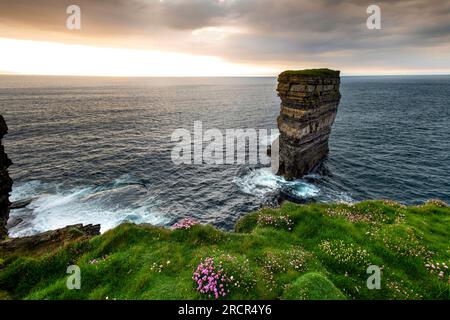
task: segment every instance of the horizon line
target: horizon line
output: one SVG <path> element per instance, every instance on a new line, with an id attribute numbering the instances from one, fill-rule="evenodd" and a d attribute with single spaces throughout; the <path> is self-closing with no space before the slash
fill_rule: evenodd
<path id="1" fill-rule="evenodd" d="M 0 72 L 0 76 L 17 76 L 40 77 L 69 77 L 102 78 L 271 78 L 278 77 L 278 74 L 270 75 L 219 75 L 215 76 L 201 75 L 192 75 L 188 76 L 184 75 L 169 75 L 165 76 L 157 75 L 128 75 L 88 75 L 66 74 L 34 74 L 7 72 Z M 345 74 L 340 77 L 386 77 L 391 76 L 395 77 L 406 76 L 450 76 L 450 73 L 429 73 L 409 74 L 395 73 L 391 74 Z"/>

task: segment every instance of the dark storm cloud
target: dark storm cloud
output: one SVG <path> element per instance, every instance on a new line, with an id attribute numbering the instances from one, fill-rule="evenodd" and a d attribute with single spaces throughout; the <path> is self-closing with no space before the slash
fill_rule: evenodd
<path id="1" fill-rule="evenodd" d="M 418 65 L 426 66 L 424 60 L 431 58 L 433 47 L 440 47 L 440 54 L 448 54 L 450 39 L 450 0 L 416 0 L 376 1 L 382 11 L 382 30 L 370 30 L 366 28 L 367 8 L 373 1 L 341 0 L 166 0 L 80 0 L 76 1 L 56 0 L 29 1 L 21 0 L 8 1 L 0 0 L 0 37 L 34 39 L 141 48 L 164 49 L 211 55 L 217 55 L 233 61 L 288 64 L 294 61 L 330 61 L 335 64 L 350 64 L 367 63 L 366 55 L 377 61 L 399 61 L 404 53 L 419 47 L 422 57 L 418 57 Z M 65 28 L 66 6 L 77 3 L 82 8 L 82 31 L 69 33 Z M 225 35 L 218 41 L 208 39 L 208 34 L 198 37 L 192 35 L 193 30 L 215 28 Z M 450 67 L 450 62 L 444 67 Z"/>

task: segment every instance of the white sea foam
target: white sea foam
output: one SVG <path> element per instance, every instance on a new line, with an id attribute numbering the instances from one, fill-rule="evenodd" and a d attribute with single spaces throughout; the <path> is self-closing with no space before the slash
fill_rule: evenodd
<path id="1" fill-rule="evenodd" d="M 133 185 L 101 190 L 94 188 L 81 188 L 60 192 L 55 191 L 51 193 L 47 191 L 48 187 L 38 181 L 33 181 L 13 189 L 12 199 L 28 198 L 32 195 L 36 197 L 26 209 L 12 210 L 11 217 L 20 217 L 26 215 L 26 219 L 9 230 L 9 234 L 13 237 L 24 236 L 55 229 L 78 223 L 89 224 L 101 224 L 101 232 L 107 231 L 123 222 L 146 223 L 161 225 L 170 221 L 152 205 L 151 194 L 142 186 Z M 39 190 L 44 190 L 45 193 L 39 194 Z"/>
<path id="2" fill-rule="evenodd" d="M 314 185 L 303 181 L 302 180 L 288 181 L 283 178 L 272 173 L 270 168 L 262 168 L 258 169 L 252 170 L 247 174 L 241 177 L 237 177 L 233 180 L 243 193 L 255 195 L 260 197 L 264 197 L 269 194 L 274 192 L 283 190 L 286 192 L 290 193 L 294 196 L 301 198 L 308 198 L 317 196 L 320 192 L 320 189 Z"/>
<path id="3" fill-rule="evenodd" d="M 26 183 L 18 184 L 14 183 L 12 192 L 10 196 L 10 201 L 16 201 L 21 200 L 27 198 L 31 198 L 40 194 L 46 189 L 41 181 L 35 180 Z"/>

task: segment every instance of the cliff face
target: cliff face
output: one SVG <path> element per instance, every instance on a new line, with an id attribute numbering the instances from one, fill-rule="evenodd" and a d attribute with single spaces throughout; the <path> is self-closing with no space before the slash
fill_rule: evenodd
<path id="1" fill-rule="evenodd" d="M 327 69 L 312 69 L 314 70 L 287 71 L 280 74 L 278 80 L 278 94 L 281 99 L 281 106 L 280 115 L 277 120 L 280 133 L 279 144 L 279 167 L 278 174 L 283 176 L 287 179 L 299 178 L 306 174 L 318 164 L 328 154 L 328 138 L 336 115 L 340 97 L 339 87 L 340 83 L 340 72 Z"/>
<path id="2" fill-rule="evenodd" d="M 27 237 L 15 238 L 10 238 L 0 242 L 0 257 L 5 257 L 9 255 L 17 255 L 38 254 L 47 253 L 55 249 L 60 248 L 67 244 L 77 241 L 88 239 L 100 234 L 100 225 L 94 225 L 90 224 L 85 226 L 81 224 L 77 224 L 58 229 L 45 232 Z"/>
<path id="3" fill-rule="evenodd" d="M 12 163 L 5 152 L 4 147 L 2 143 L 3 136 L 7 133 L 8 129 L 3 117 L 0 114 L 0 240 L 5 238 L 7 235 L 6 225 L 8 220 L 9 214 L 9 193 L 11 192 L 12 184 L 12 180 L 9 176 L 8 172 L 8 168 Z"/>

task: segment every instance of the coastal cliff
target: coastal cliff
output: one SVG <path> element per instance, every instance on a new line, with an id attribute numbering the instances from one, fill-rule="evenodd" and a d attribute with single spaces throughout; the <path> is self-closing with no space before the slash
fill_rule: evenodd
<path id="1" fill-rule="evenodd" d="M 450 274 L 448 270 L 448 239 L 450 235 L 450 209 L 444 201 L 432 200 L 417 206 L 407 206 L 390 200 L 332 204 L 318 203 L 303 205 L 286 202 L 279 208 L 264 208 L 244 216 L 236 223 L 235 232 L 227 232 L 196 222 L 175 224 L 171 228 L 125 223 L 100 235 L 100 225 L 75 225 L 26 237 L 0 240 L 0 299 L 93 299 L 97 300 L 112 299 L 232 299 L 328 299 L 449 299 Z M 23 200 L 10 207 L 8 198 L 12 183 L 7 171 L 10 161 L 1 146 L 1 159 L 2 229 L 6 237 L 5 225 L 11 208 L 26 206 L 29 201 Z M 381 290 L 372 290 L 367 285 L 367 267 L 375 264 L 383 267 L 383 286 Z M 77 265 L 82 273 L 82 290 L 70 290 L 67 286 L 68 266 Z M 317 114 L 307 110 L 316 116 L 310 125 L 323 126 L 334 118 L 336 111 Z M 203 282 L 198 273 L 220 270 L 222 282 Z M 338 105 L 331 92 L 329 97 L 316 97 L 325 105 Z M 0 115 L 1 138 L 7 131 L 6 124 Z"/>
<path id="2" fill-rule="evenodd" d="M 328 69 L 314 69 L 310 70 L 286 71 L 278 76 L 278 94 L 281 99 L 281 109 L 277 122 L 280 133 L 279 146 L 279 167 L 278 174 L 289 180 L 302 177 L 317 165 L 328 153 L 328 140 L 332 125 L 337 113 L 337 109 L 341 96 L 339 90 L 340 81 L 339 72 Z"/>
<path id="3" fill-rule="evenodd" d="M 212 283 L 210 291 L 200 291 L 208 282 L 197 282 L 198 272 L 207 272 L 211 269 L 220 271 L 226 280 L 220 283 L 226 290 L 226 295 L 217 298 L 234 300 L 245 299 L 350 299 L 449 299 L 450 274 L 447 268 L 449 264 L 448 241 L 450 234 L 450 209 L 444 202 L 435 200 L 416 206 L 407 207 L 392 200 L 343 204 L 329 204 L 321 203 L 302 205 L 286 202 L 278 209 L 265 208 L 246 215 L 237 222 L 235 232 L 225 232 L 209 225 L 185 224 L 170 229 L 148 225 L 137 225 L 126 223 L 92 238 L 88 235 L 96 233 L 96 226 L 89 227 L 87 236 L 72 240 L 82 233 L 79 227 L 66 228 L 64 246 L 59 245 L 61 237 L 43 234 L 31 242 L 27 239 L 9 240 L 0 249 L 0 299 L 54 300 L 59 299 L 93 299 L 97 300 L 132 299 L 177 299 L 181 300 L 200 299 L 215 299 L 214 289 L 220 285 Z M 372 265 L 383 266 L 381 290 L 372 290 L 367 286 L 368 280 L 367 268 Z M 66 271 L 69 265 L 77 265 L 81 272 L 81 290 L 69 290 L 66 285 L 69 276 Z M 19 244 L 25 240 L 28 245 Z"/>
<path id="4" fill-rule="evenodd" d="M 8 173 L 8 168 L 12 163 L 5 152 L 2 140 L 5 134 L 7 134 L 8 130 L 6 123 L 2 115 L 0 115 L 0 240 L 6 238 L 7 234 L 6 224 L 8 220 L 10 207 L 9 194 L 12 189 L 12 180 Z"/>

